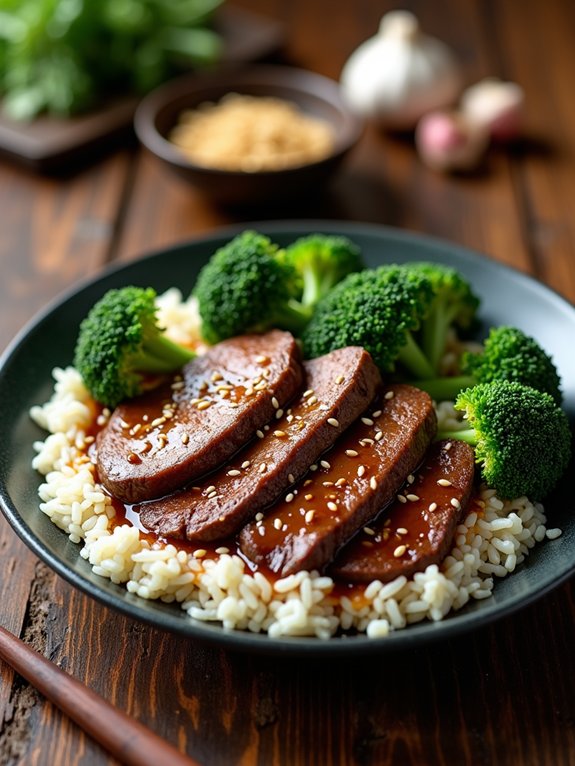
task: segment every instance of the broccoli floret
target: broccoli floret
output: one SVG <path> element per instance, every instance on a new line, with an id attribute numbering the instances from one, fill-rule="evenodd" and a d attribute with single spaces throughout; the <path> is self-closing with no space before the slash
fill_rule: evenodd
<path id="1" fill-rule="evenodd" d="M 180 368 L 196 355 L 193 351 L 169 340 L 157 324 L 155 299 L 156 293 L 153 288 L 128 287 L 110 290 L 95 304 L 81 324 L 75 349 L 74 362 L 92 396 L 102 404 L 112 408 L 125 399 L 142 393 L 145 373 L 158 374 L 168 373 Z"/>
<path id="2" fill-rule="evenodd" d="M 200 272 L 194 290 L 202 323 L 202 335 L 209 344 L 248 332 L 262 332 L 272 327 L 277 327 L 299 334 L 311 317 L 311 309 L 305 307 L 294 297 L 297 293 L 297 278 L 295 272 L 279 256 L 279 248 L 269 238 L 254 231 L 245 231 L 217 251 Z"/>
<path id="3" fill-rule="evenodd" d="M 395 371 L 397 363 L 419 378 L 433 377 L 434 371 L 418 344 L 414 334 L 420 327 L 433 297 L 432 285 L 423 275 L 396 265 L 390 265 L 349 275 L 331 290 L 318 304 L 313 317 L 303 335 L 304 352 L 308 359 L 323 355 L 335 349 L 351 345 L 363 346 L 372 356 L 382 372 Z"/>
<path id="4" fill-rule="evenodd" d="M 456 269 L 436 263 L 428 262 L 411 262 L 405 267 L 426 277 L 432 284 L 434 295 L 428 314 L 422 327 L 421 340 L 422 349 L 438 375 L 440 361 L 445 353 L 449 332 L 453 328 L 458 332 L 467 331 L 473 326 L 480 300 L 473 292 L 470 284 Z"/>
<path id="5" fill-rule="evenodd" d="M 313 307 L 339 282 L 347 275 L 364 269 L 365 265 L 362 259 L 359 247 L 346 237 L 317 234 L 313 234 L 298 239 L 285 250 L 283 256 L 286 262 L 292 266 L 301 281 L 301 295 L 300 299 L 303 305 Z"/>
<path id="6" fill-rule="evenodd" d="M 482 383 L 503 380 L 519 382 L 550 394 L 557 403 L 561 404 L 560 378 L 551 358 L 534 339 L 515 327 L 501 326 L 491 329 L 481 352 L 464 352 L 461 361 L 461 375 L 417 382 L 419 386 L 425 390 L 437 401 L 454 399 L 461 390 Z"/>
<path id="7" fill-rule="evenodd" d="M 571 455 L 571 433 L 566 415 L 549 394 L 534 389 L 516 382 L 500 381 L 476 385 L 461 392 L 455 402 L 456 409 L 464 412 L 468 427 L 464 430 L 440 431 L 437 438 L 451 438 L 464 440 L 475 447 L 476 460 L 480 464 L 483 478 L 502 498 L 512 498 L 525 495 L 534 500 L 540 500 L 549 493 L 566 470 Z"/>

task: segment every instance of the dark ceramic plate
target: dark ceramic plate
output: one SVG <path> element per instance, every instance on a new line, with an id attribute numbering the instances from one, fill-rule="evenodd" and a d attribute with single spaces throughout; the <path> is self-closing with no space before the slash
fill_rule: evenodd
<path id="1" fill-rule="evenodd" d="M 575 572 L 575 516 L 566 481 L 547 503 L 549 525 L 564 529 L 561 538 L 539 544 L 515 574 L 497 582 L 493 598 L 471 604 L 438 623 L 422 622 L 379 641 L 360 636 L 321 640 L 310 638 L 270 639 L 264 635 L 224 631 L 219 625 L 195 622 L 176 606 L 141 600 L 107 580 L 96 576 L 79 554 L 79 549 L 38 510 L 37 489 L 41 479 L 31 468 L 34 441 L 44 436 L 28 417 L 29 408 L 51 396 L 51 368 L 70 364 L 79 322 L 90 307 L 107 289 L 128 284 L 152 285 L 160 292 L 176 284 L 186 293 L 192 286 L 199 269 L 215 248 L 227 242 L 240 228 L 221 230 L 214 236 L 167 250 L 108 272 L 70 292 L 33 321 L 15 340 L 0 362 L 0 398 L 3 414 L 0 427 L 0 489 L 3 511 L 12 526 L 29 547 L 61 576 L 96 599 L 139 620 L 204 641 L 235 649 L 278 655 L 315 654 L 324 656 L 412 647 L 458 634 L 507 615 L 549 591 Z M 312 231 L 346 234 L 360 245 L 369 265 L 422 258 L 458 267 L 471 281 L 482 300 L 481 316 L 485 327 L 492 324 L 512 323 L 535 337 L 552 354 L 562 376 L 566 407 L 572 422 L 575 414 L 575 356 L 572 351 L 575 334 L 575 309 L 556 294 L 530 278 L 458 246 L 386 228 L 356 224 L 311 221 L 251 225 L 283 244 Z"/>

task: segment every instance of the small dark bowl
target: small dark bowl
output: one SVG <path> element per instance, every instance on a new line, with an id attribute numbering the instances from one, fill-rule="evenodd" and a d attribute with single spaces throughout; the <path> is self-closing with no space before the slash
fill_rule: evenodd
<path id="1" fill-rule="evenodd" d="M 317 192 L 357 141 L 362 131 L 362 122 L 346 105 L 335 81 L 308 71 L 280 66 L 254 66 L 247 68 L 204 75 L 186 76 L 160 87 L 143 99 L 135 114 L 135 130 L 142 144 L 177 173 L 199 188 L 205 195 L 220 203 L 242 205 L 282 200 Z M 271 171 L 232 171 L 206 167 L 192 163 L 167 138 L 183 110 L 196 108 L 200 103 L 218 101 L 228 93 L 265 97 L 273 97 L 294 103 L 304 113 L 324 120 L 332 126 L 335 141 L 332 153 L 323 159 L 295 167 Z"/>

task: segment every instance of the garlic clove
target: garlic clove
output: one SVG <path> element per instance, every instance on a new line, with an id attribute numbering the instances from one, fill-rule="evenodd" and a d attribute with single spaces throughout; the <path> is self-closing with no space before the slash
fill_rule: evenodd
<path id="1" fill-rule="evenodd" d="M 465 90 L 461 99 L 461 109 L 468 119 L 487 128 L 493 140 L 504 142 L 512 140 L 518 137 L 522 131 L 524 104 L 524 91 L 519 85 L 513 82 L 505 82 L 495 78 L 487 78 Z"/>
<path id="2" fill-rule="evenodd" d="M 412 13 L 405 11 L 392 11 L 382 18 L 378 35 L 364 42 L 350 57 L 341 72 L 341 84 L 344 97 L 354 109 L 365 117 L 371 117 L 382 126 L 397 130 L 412 130 L 419 119 L 426 112 L 452 105 L 461 92 L 462 82 L 460 67 L 453 53 L 443 42 L 422 32 L 417 19 Z"/>
<path id="3" fill-rule="evenodd" d="M 416 147 L 423 162 L 432 169 L 446 172 L 455 171 L 470 171 L 478 167 L 486 151 L 489 141 L 489 134 L 486 128 L 471 121 L 463 114 L 456 112 L 435 111 L 422 117 L 417 126 L 415 134 Z"/>

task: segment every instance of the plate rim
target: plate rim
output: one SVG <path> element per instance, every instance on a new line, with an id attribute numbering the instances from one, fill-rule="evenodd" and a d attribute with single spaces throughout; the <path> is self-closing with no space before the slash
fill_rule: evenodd
<path id="1" fill-rule="evenodd" d="M 531 604 L 570 578 L 575 572 L 575 562 L 550 578 L 540 587 L 510 597 L 504 605 L 486 599 L 485 606 L 469 613 L 453 612 L 450 618 L 436 623 L 424 620 L 422 630 L 417 630 L 417 625 L 393 632 L 380 641 L 362 634 L 321 639 L 314 637 L 288 637 L 271 638 L 266 634 L 257 634 L 246 631 L 224 629 L 218 624 L 207 624 L 186 616 L 183 610 L 148 612 L 141 608 L 142 599 L 127 592 L 124 585 L 117 585 L 102 577 L 102 584 L 93 582 L 69 567 L 65 561 L 52 553 L 43 541 L 28 525 L 16 507 L 2 482 L 0 486 L 0 503 L 3 513 L 11 527 L 30 550 L 66 581 L 103 605 L 145 624 L 201 642 L 243 652 L 255 652 L 268 655 L 329 657 L 349 655 L 359 651 L 368 653 L 403 650 L 427 645 L 441 639 L 451 638 L 502 619 Z M 161 257 L 229 238 L 248 228 L 270 235 L 320 231 L 343 234 L 353 237 L 353 233 L 447 251 L 471 263 L 484 262 L 497 272 L 502 271 L 528 288 L 548 297 L 563 311 L 575 312 L 575 306 L 554 289 L 512 266 L 499 262 L 485 254 L 441 238 L 380 224 L 318 219 L 293 219 L 282 221 L 254 221 L 217 227 L 196 237 L 164 247 L 154 249 L 133 260 L 110 264 L 64 290 L 33 316 L 15 336 L 0 356 L 0 383 L 12 359 L 31 332 L 38 328 L 74 296 L 112 276 L 138 268 L 144 262 L 149 263 Z M 79 558 L 80 544 L 70 543 L 65 532 L 61 531 L 63 543 L 77 546 Z M 529 566 L 529 558 L 520 567 Z"/>

